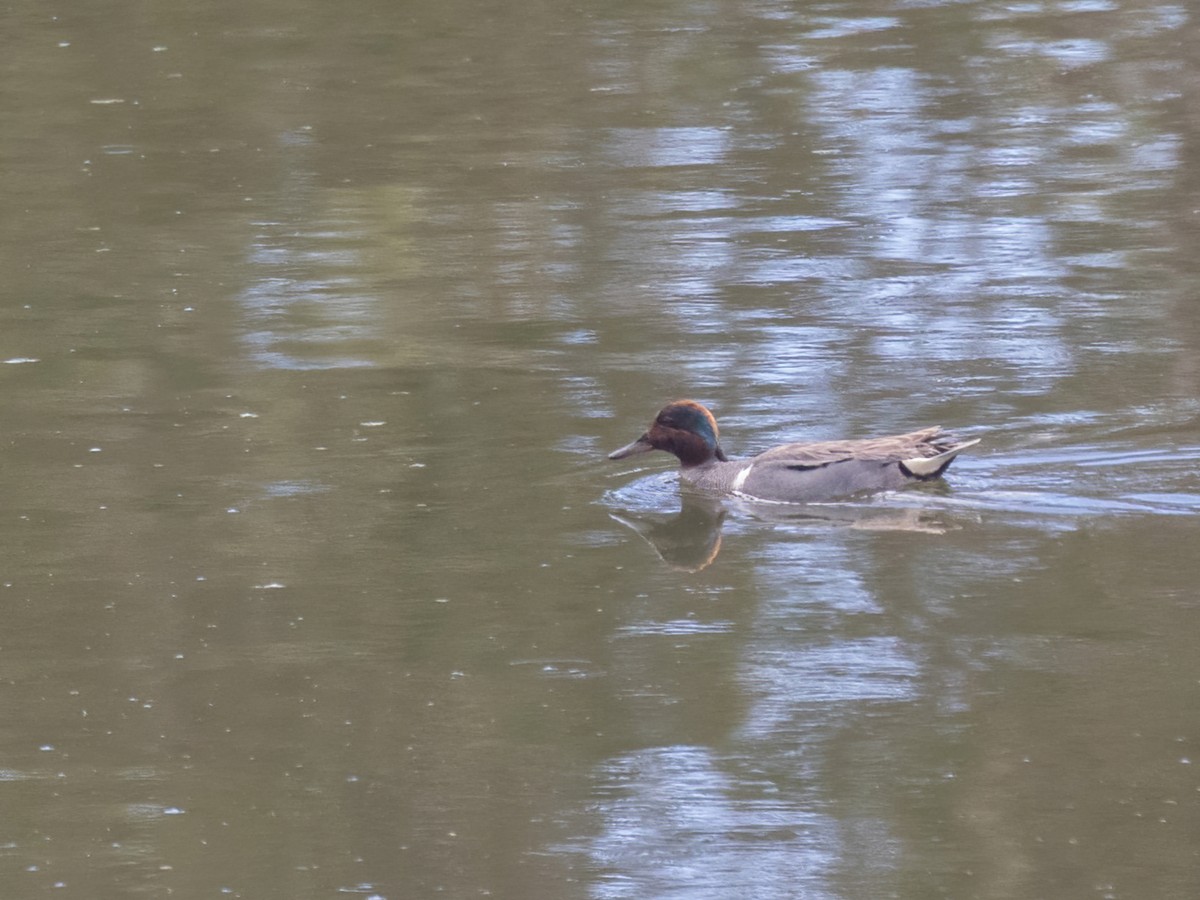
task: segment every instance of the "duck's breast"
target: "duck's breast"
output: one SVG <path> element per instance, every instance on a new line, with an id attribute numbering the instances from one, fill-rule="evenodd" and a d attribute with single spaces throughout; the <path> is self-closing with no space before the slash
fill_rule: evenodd
<path id="1" fill-rule="evenodd" d="M 738 460 L 736 461 L 713 461 L 705 465 L 681 469 L 681 478 L 690 484 L 703 490 L 719 493 L 739 492 L 751 467 L 751 460 Z"/>

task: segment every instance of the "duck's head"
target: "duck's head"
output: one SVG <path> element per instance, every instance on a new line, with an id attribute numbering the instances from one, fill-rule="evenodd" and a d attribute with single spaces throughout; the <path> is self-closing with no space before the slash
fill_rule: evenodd
<path id="1" fill-rule="evenodd" d="M 654 450 L 661 450 L 674 454 L 684 468 L 701 465 L 716 460 L 727 461 L 719 443 L 719 430 L 714 417 L 706 407 L 692 400 L 676 400 L 660 411 L 649 429 L 635 441 L 609 454 L 609 459 L 618 460 L 637 454 Z"/>

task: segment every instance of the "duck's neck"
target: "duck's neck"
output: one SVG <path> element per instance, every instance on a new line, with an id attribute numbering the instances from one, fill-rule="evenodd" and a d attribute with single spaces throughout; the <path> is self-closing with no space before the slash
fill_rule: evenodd
<path id="1" fill-rule="evenodd" d="M 676 440 L 671 449 L 679 460 L 682 468 L 687 469 L 711 464 L 716 461 L 727 462 L 727 458 L 719 445 L 710 443 L 698 435 L 688 434 L 685 439 Z"/>

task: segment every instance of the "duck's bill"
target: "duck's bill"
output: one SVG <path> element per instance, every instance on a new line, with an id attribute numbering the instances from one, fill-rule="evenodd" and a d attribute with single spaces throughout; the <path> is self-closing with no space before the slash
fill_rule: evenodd
<path id="1" fill-rule="evenodd" d="M 642 453 L 649 452 L 655 449 L 650 442 L 645 434 L 635 441 L 621 448 L 610 453 L 607 457 L 611 460 L 618 460 Z"/>

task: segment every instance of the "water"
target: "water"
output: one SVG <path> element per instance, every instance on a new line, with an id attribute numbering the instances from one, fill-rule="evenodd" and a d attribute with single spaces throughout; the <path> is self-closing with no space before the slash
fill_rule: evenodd
<path id="1" fill-rule="evenodd" d="M 689 898 L 1194 897 L 1200 892 L 1195 633 L 1200 444 L 1200 323 L 1195 310 L 1195 25 L 1185 5 L 1154 3 L 685 3 L 514 7 L 510 4 L 191 4 L 185 9 L 13 7 L 7 20 L 0 136 L 0 609 L 2 896 Z M 785 441 L 870 436 L 937 424 L 983 441 L 955 462 L 944 485 L 806 507 L 706 501 L 682 491 L 667 457 L 608 462 L 668 400 L 689 395 L 713 407 L 731 456 Z"/>

